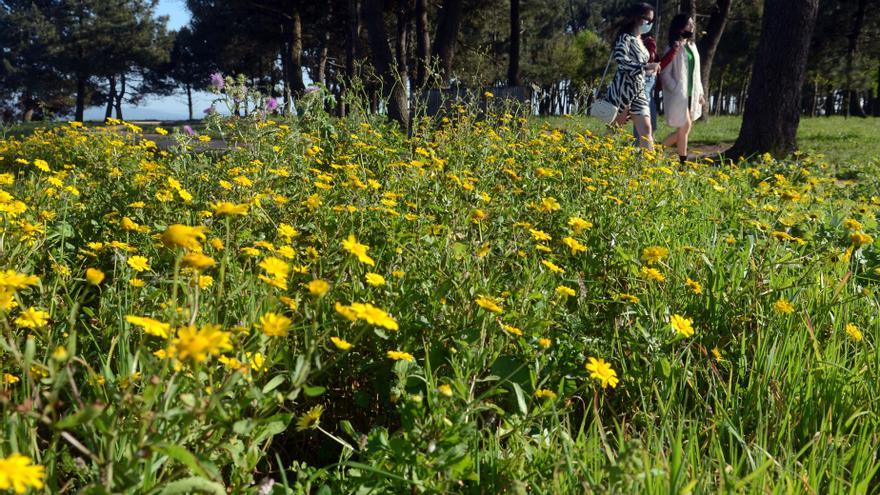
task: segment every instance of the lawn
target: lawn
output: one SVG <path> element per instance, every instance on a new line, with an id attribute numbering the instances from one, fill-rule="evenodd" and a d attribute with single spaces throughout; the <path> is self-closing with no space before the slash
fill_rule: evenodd
<path id="1" fill-rule="evenodd" d="M 550 119 L 551 128 L 506 116 L 480 116 L 466 108 L 453 123 L 420 126 L 407 136 L 376 116 L 354 114 L 343 120 L 313 112 L 301 120 L 210 117 L 191 137 L 169 128 L 175 146 L 160 150 L 133 125 L 91 128 L 65 123 L 0 140 L 0 439 L 0 478 L 52 493 L 182 494 L 411 493 L 875 493 L 879 490 L 880 406 L 880 244 L 877 240 L 880 191 L 868 120 L 807 120 L 802 127 L 804 147 L 815 146 L 826 154 L 783 160 L 761 157 L 736 167 L 688 163 L 634 151 L 628 138 L 577 133 L 585 119 Z M 695 130 L 697 140 L 731 140 L 736 119 L 719 117 Z M 215 138 L 245 143 L 224 153 L 199 153 L 194 147 Z M 860 170 L 856 181 L 840 180 L 841 168 Z"/>

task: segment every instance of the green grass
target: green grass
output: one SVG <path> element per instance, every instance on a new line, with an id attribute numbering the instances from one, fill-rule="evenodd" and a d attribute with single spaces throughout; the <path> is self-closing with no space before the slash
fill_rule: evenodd
<path id="1" fill-rule="evenodd" d="M 831 163 L 844 168 L 849 164 L 861 164 L 877 161 L 880 154 L 880 118 L 852 118 L 834 117 L 820 118 L 802 118 L 799 126 L 798 141 L 801 150 L 813 154 L 821 154 Z M 695 147 L 710 146 L 721 144 L 732 144 L 737 138 L 741 123 L 741 116 L 721 116 L 697 122 L 692 132 L 691 145 Z M 597 133 L 603 132 L 603 125 L 595 119 L 580 116 L 564 117 L 535 118 L 535 122 L 546 122 L 553 126 L 568 130 L 581 130 L 585 128 Z M 659 129 L 655 134 L 658 139 L 664 138 L 672 131 L 660 115 L 659 122 Z"/>

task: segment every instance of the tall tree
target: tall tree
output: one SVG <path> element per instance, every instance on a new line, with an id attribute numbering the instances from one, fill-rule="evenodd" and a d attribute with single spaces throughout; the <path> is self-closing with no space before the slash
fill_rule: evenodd
<path id="1" fill-rule="evenodd" d="M 455 52 L 455 47 L 461 22 L 463 5 L 463 0 L 443 0 L 440 11 L 433 53 L 439 58 L 442 82 L 444 85 L 448 86 L 450 82 L 452 75 L 453 60 Z"/>
<path id="2" fill-rule="evenodd" d="M 716 0 L 712 6 L 709 20 L 706 29 L 706 34 L 701 39 L 699 43 L 699 50 L 701 57 L 701 78 L 702 84 L 707 94 L 709 94 L 710 86 L 710 77 L 714 59 L 716 52 L 724 31 L 731 9 L 731 0 Z M 710 112 L 708 108 L 709 100 L 708 95 L 704 101 L 703 115 L 707 120 Z"/>
<path id="3" fill-rule="evenodd" d="M 389 117 L 398 122 L 402 129 L 409 130 L 409 113 L 407 96 L 403 75 L 398 73 L 397 68 L 388 40 L 388 33 L 383 14 L 383 0 L 363 0 L 362 9 L 363 20 L 367 31 L 373 64 L 382 79 L 382 89 L 383 95 L 387 100 Z"/>
<path id="4" fill-rule="evenodd" d="M 796 149 L 796 135 L 800 118 L 801 95 L 810 43 L 818 10 L 818 0 L 765 0 L 761 33 L 753 68 L 743 119 L 738 139 L 726 155 L 732 159 L 767 152 L 778 157 L 786 156 Z"/>
<path id="5" fill-rule="evenodd" d="M 415 86 L 421 88 L 425 85 L 427 81 L 431 56 L 430 49 L 430 37 L 428 17 L 428 0 L 415 0 L 416 48 L 416 59 Z"/>
<path id="6" fill-rule="evenodd" d="M 520 86 L 519 76 L 520 48 L 520 33 L 521 29 L 520 16 L 520 0 L 510 0 L 510 40 L 509 55 L 508 86 Z"/>

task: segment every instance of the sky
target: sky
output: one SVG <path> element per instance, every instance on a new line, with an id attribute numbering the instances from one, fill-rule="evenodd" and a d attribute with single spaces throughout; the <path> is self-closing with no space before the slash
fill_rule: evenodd
<path id="1" fill-rule="evenodd" d="M 123 105 L 123 117 L 127 120 L 178 120 L 187 118 L 187 109 L 186 98 L 184 94 L 180 94 L 167 97 L 148 99 L 136 107 L 129 105 Z M 176 30 L 188 23 L 190 19 L 190 15 L 185 5 L 185 0 L 159 0 L 157 11 L 157 15 L 165 15 L 169 16 L 168 26 L 169 30 Z M 210 105 L 213 94 L 200 92 L 195 94 L 193 99 L 194 118 L 200 118 L 203 114 L 203 110 Z M 104 114 L 104 107 L 92 107 L 85 112 L 85 120 L 103 120 Z"/>

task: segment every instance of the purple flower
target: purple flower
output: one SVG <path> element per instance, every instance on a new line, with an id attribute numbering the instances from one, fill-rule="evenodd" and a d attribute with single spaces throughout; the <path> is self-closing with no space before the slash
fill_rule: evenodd
<path id="1" fill-rule="evenodd" d="M 308 94 L 316 92 L 320 90 L 320 87 L 315 85 L 311 85 L 313 86 L 308 86 L 305 90 L 305 94 Z"/>
<path id="2" fill-rule="evenodd" d="M 184 132 L 189 136 L 191 136 L 195 134 L 194 131 L 191 126 L 187 125 L 184 125 L 183 128 Z"/>
<path id="3" fill-rule="evenodd" d="M 217 72 L 210 75 L 211 80 L 211 84 L 215 89 L 219 91 L 224 89 L 225 85 L 225 81 L 221 73 Z"/>
<path id="4" fill-rule="evenodd" d="M 210 106 L 204 110 L 204 114 L 209 115 L 216 113 L 216 109 L 213 105 L 211 106 Z"/>
<path id="5" fill-rule="evenodd" d="M 266 102 L 266 109 L 271 112 L 275 110 L 278 106 L 278 102 L 276 98 L 272 97 L 270 97 Z"/>

